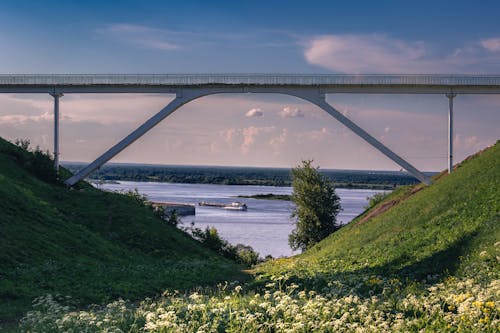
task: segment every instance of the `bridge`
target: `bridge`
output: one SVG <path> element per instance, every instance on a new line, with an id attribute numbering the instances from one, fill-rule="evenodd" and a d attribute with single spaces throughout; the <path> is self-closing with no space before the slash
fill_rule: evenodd
<path id="1" fill-rule="evenodd" d="M 87 176 L 119 153 L 183 105 L 204 96 L 225 93 L 274 93 L 290 95 L 303 99 L 321 108 L 426 185 L 431 183 L 431 179 L 325 101 L 325 95 L 339 93 L 370 94 L 444 94 L 448 99 L 448 171 L 452 172 L 453 162 L 453 99 L 458 94 L 500 94 L 500 75 L 312 75 L 290 74 L 113 74 L 65 74 L 33 75 L 5 74 L 0 76 L 0 93 L 41 93 L 50 94 L 54 99 L 54 154 L 55 168 L 59 169 L 59 100 L 64 94 L 77 93 L 156 93 L 175 94 L 175 98 L 161 110 L 91 163 L 66 180 L 67 185 L 72 186 Z"/>

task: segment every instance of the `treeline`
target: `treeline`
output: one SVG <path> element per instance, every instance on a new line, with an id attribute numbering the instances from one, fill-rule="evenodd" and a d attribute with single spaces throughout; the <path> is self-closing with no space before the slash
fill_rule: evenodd
<path id="1" fill-rule="evenodd" d="M 137 181 L 147 181 L 181 183 L 219 184 L 228 185 L 256 185 L 279 186 L 291 186 L 291 180 L 290 169 L 278 168 L 232 167 L 188 166 L 153 165 L 129 164 L 107 164 L 91 174 L 90 179 L 110 181 L 116 180 Z M 336 187 L 347 188 L 392 189 L 397 186 L 418 183 L 418 180 L 404 172 L 390 171 L 323 170 L 322 170 L 320 171 L 335 183 Z M 63 165 L 75 173 L 85 165 L 77 163 L 66 163 Z"/>

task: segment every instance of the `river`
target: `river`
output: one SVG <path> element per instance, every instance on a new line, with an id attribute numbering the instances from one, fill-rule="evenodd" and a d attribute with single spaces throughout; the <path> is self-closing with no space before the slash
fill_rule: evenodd
<path id="1" fill-rule="evenodd" d="M 119 191 L 137 189 L 141 194 L 145 194 L 149 200 L 156 202 L 168 202 L 198 204 L 201 200 L 212 203 L 229 203 L 233 201 L 238 201 L 246 203 L 248 207 L 248 211 L 230 211 L 214 207 L 196 206 L 196 215 L 182 217 L 181 221 L 186 227 L 193 221 L 196 227 L 203 228 L 211 225 L 217 229 L 221 237 L 233 244 L 239 243 L 252 246 L 263 257 L 269 254 L 274 257 L 289 256 L 298 253 L 291 250 L 288 244 L 288 236 L 294 227 L 293 222 L 290 217 L 294 204 L 288 201 L 255 199 L 247 198 L 234 198 L 239 195 L 272 194 L 292 194 L 292 187 L 235 185 L 191 184 L 120 181 L 116 184 L 107 183 L 99 186 L 102 190 Z M 336 189 L 336 193 L 340 196 L 342 209 L 337 218 L 340 223 L 345 224 L 364 211 L 368 197 L 383 191 L 358 189 Z"/>

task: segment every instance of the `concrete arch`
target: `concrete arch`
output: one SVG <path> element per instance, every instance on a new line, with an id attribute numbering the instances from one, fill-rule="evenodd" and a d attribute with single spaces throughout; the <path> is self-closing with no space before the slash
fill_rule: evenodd
<path id="1" fill-rule="evenodd" d="M 429 185 L 431 182 L 430 178 L 417 169 L 349 119 L 324 100 L 326 96 L 316 88 L 292 88 L 288 87 L 268 89 L 261 89 L 257 87 L 237 88 L 228 87 L 226 88 L 191 88 L 178 90 L 174 99 L 161 110 L 131 133 L 104 153 L 94 161 L 79 171 L 74 175 L 65 181 L 68 186 L 72 186 L 100 167 L 142 136 L 182 106 L 201 97 L 218 94 L 227 93 L 273 93 L 289 95 L 305 100 L 317 106 L 332 116 L 374 147 L 410 173 L 422 182 Z"/>

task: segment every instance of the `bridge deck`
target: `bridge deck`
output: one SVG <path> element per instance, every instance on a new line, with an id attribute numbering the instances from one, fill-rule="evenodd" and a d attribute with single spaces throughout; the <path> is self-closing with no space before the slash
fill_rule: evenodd
<path id="1" fill-rule="evenodd" d="M 194 88 L 198 87 L 209 88 L 217 87 L 222 88 L 251 88 L 260 93 L 259 88 L 287 88 L 291 87 L 312 88 L 319 88 L 326 93 L 344 92 L 349 93 L 439 93 L 455 92 L 460 93 L 500 93 L 500 75 L 332 75 L 328 74 L 320 75 L 294 74 L 21 74 L 1 74 L 0 79 L 0 92 L 48 92 L 59 91 L 69 93 L 73 92 L 88 93 L 122 92 L 174 92 L 180 88 Z"/>
<path id="2" fill-rule="evenodd" d="M 431 183 L 429 178 L 326 102 L 323 94 L 334 93 L 408 93 L 445 94 L 449 99 L 449 170 L 452 165 L 452 123 L 453 97 L 457 94 L 500 94 L 500 75 L 343 75 L 267 74 L 112 74 L 35 74 L 29 75 L 5 74 L 0 76 L 0 93 L 50 93 L 54 98 L 54 151 L 56 168 L 58 168 L 59 144 L 59 97 L 65 93 L 175 93 L 176 97 L 159 112 L 83 169 L 66 181 L 69 186 L 73 185 L 119 153 L 184 104 L 204 96 L 221 93 L 283 93 L 304 99 L 318 106 L 352 130 L 362 138 L 424 183 Z"/>

